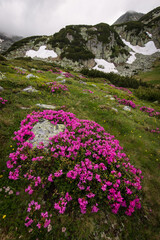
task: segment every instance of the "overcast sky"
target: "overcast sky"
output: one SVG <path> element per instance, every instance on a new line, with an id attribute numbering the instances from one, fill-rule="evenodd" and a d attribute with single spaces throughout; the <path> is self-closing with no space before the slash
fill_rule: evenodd
<path id="1" fill-rule="evenodd" d="M 92 25 L 97 24 L 101 22 L 112 24 L 118 18 L 127 11 L 132 10 L 139 12 L 146 13 L 159 6 L 160 2 L 159 0 L 0 0 L 0 32 L 4 32 L 9 34 L 25 36 L 38 35 L 51 35 L 58 31 L 63 27 L 67 25 L 78 24 L 87 24 Z"/>

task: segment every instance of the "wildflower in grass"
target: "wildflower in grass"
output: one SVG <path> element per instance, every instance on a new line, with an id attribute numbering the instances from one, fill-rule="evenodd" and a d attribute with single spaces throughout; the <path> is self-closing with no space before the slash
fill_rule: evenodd
<path id="1" fill-rule="evenodd" d="M 62 232 L 65 232 L 66 230 L 66 228 L 64 227 L 62 227 Z"/>
<path id="2" fill-rule="evenodd" d="M 158 128 L 150 130 L 151 133 L 155 133 L 160 134 L 160 129 Z"/>
<path id="3" fill-rule="evenodd" d="M 133 94 L 129 89 L 122 87 L 116 87 L 116 86 L 112 84 L 107 84 L 113 88 L 121 90 L 127 92 L 129 94 Z"/>
<path id="4" fill-rule="evenodd" d="M 13 194 L 13 190 L 11 190 L 7 193 L 10 195 Z"/>
<path id="5" fill-rule="evenodd" d="M 93 207 L 92 205 L 92 210 L 90 211 L 94 212 L 98 212 L 99 210 L 98 206 L 97 208 L 98 204 L 96 203 Z"/>
<path id="6" fill-rule="evenodd" d="M 142 112 L 146 112 L 150 114 L 149 115 L 150 117 L 154 117 L 154 116 L 158 118 L 160 118 L 160 112 L 156 111 L 155 109 L 144 106 L 142 107 L 140 107 L 140 109 Z"/>
<path id="7" fill-rule="evenodd" d="M 0 106 L 5 105 L 5 103 L 9 100 L 4 99 L 1 97 L 0 98 Z"/>
<path id="8" fill-rule="evenodd" d="M 52 227 L 50 223 L 47 228 L 47 230 L 49 233 L 52 229 Z"/>
<path id="9" fill-rule="evenodd" d="M 88 92 L 93 94 L 94 92 L 90 90 L 86 89 L 83 89 L 84 92 Z"/>
<path id="10" fill-rule="evenodd" d="M 6 215 L 2 215 L 4 216 L 1 218 L 5 219 L 6 217 Z"/>

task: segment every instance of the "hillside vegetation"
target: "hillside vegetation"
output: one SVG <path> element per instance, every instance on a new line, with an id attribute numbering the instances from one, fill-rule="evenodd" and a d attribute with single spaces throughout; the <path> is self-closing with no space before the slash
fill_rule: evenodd
<path id="1" fill-rule="evenodd" d="M 59 69 L 56 65 L 40 61 L 35 61 L 30 58 L 10 60 L 5 60 L 2 56 L 0 64 L 0 69 L 1 75 L 0 86 L 4 88 L 0 93 L 1 100 L 0 105 L 0 197 L 0 233 L 1 239 L 8 240 L 6 239 L 15 240 L 20 239 L 27 240 L 75 239 L 88 239 L 153 240 L 159 240 L 160 207 L 159 190 L 160 147 L 159 149 L 160 137 L 160 99 L 157 92 L 156 99 L 146 99 L 139 94 L 142 91 L 157 91 L 156 85 L 148 85 L 133 78 L 119 77 L 120 85 L 118 82 L 118 75 L 110 74 L 106 75 L 96 71 L 88 71 L 84 70 L 83 73 L 70 72 L 66 69 Z M 115 214 L 109 207 L 104 207 L 106 201 L 101 189 L 98 190 L 98 182 L 95 186 L 95 190 L 98 197 L 98 210 L 95 204 L 92 214 L 87 208 L 86 214 L 81 214 L 84 210 L 81 204 L 81 210 L 73 211 L 78 208 L 75 203 L 70 205 L 72 210 L 64 213 L 65 214 L 54 213 L 53 204 L 48 199 L 56 198 L 58 193 L 54 192 L 53 197 L 50 192 L 54 190 L 52 183 L 48 189 L 43 189 L 38 196 L 35 191 L 32 196 L 27 193 L 28 190 L 24 191 L 27 181 L 22 175 L 19 179 L 15 181 L 8 177 L 10 172 L 8 160 L 17 149 L 17 144 L 13 137 L 18 136 L 18 130 L 24 125 L 24 118 L 32 119 L 33 114 L 39 114 L 45 110 L 35 104 L 45 104 L 55 106 L 55 111 L 63 110 L 72 116 L 73 120 L 72 124 L 79 124 L 79 119 L 88 120 L 93 121 L 102 126 L 107 133 L 115 136 L 131 164 L 142 171 L 143 178 L 139 196 L 142 208 L 133 212 L 132 216 L 128 216 L 121 210 Z M 27 212 L 28 202 L 36 198 L 38 202 L 43 195 L 44 201 L 49 201 L 49 207 L 54 217 L 54 222 L 51 222 L 52 228 L 39 229 L 35 226 L 29 228 L 25 224 L 26 217 L 31 210 Z M 32 169 L 36 169 L 37 174 L 46 174 L 46 171 L 50 171 L 52 167 L 59 166 L 60 162 L 55 160 L 54 164 L 50 166 L 50 154 L 40 148 L 39 152 L 28 150 L 28 153 L 22 154 L 21 164 L 25 175 L 27 169 L 32 165 Z M 72 192 L 77 191 L 77 186 L 72 188 L 74 183 L 74 179 L 67 180 L 59 182 L 61 177 L 55 179 L 55 184 L 59 184 L 61 191 L 65 188 Z M 24 155 L 27 154 L 32 158 L 36 159 L 42 153 L 46 156 L 44 161 L 36 167 L 38 162 L 27 162 Z M 63 159 L 61 167 L 68 169 L 72 166 L 70 157 Z M 38 92 L 26 92 L 22 90 L 29 86 L 35 88 Z M 79 160 L 84 159 L 85 148 L 76 156 L 81 156 Z M 124 176 L 132 181 L 132 177 L 129 173 Z M 114 180 L 114 175 L 110 174 L 107 179 Z M 107 171 L 110 171 L 110 165 L 106 163 Z M 40 221 L 46 221 L 44 213 Z M 32 211 L 37 219 L 36 211 Z M 124 195 L 124 185 L 121 190 Z M 31 207 L 37 203 L 32 202 Z M 70 196 L 65 197 L 70 201 Z M 27 78 L 28 74 L 34 74 Z M 57 172 L 58 176 L 63 173 Z M 67 120 L 67 115 L 63 113 Z M 123 173 L 124 169 L 120 168 Z"/>

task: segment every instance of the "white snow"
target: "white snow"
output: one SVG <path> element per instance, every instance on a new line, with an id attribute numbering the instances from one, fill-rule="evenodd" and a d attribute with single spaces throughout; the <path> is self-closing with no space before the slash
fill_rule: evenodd
<path id="1" fill-rule="evenodd" d="M 150 41 L 145 44 L 145 47 L 141 47 L 137 45 L 135 46 L 134 46 L 129 42 L 125 41 L 127 40 L 122 39 L 122 41 L 136 53 L 139 53 L 145 55 L 151 55 L 157 52 L 160 52 L 160 49 L 157 49 L 153 41 Z"/>
<path id="2" fill-rule="evenodd" d="M 136 56 L 135 55 L 136 53 L 131 51 L 130 53 L 131 55 L 128 59 L 126 63 L 131 64 L 136 60 Z"/>
<path id="3" fill-rule="evenodd" d="M 33 57 L 44 58 L 53 57 L 53 58 L 57 57 L 57 54 L 52 50 L 45 50 L 46 48 L 46 46 L 41 46 L 38 51 L 30 50 L 26 52 L 26 56 L 28 57 L 35 58 Z"/>
<path id="4" fill-rule="evenodd" d="M 2 39 L 0 39 L 0 43 L 1 43 L 5 40 Z"/>
<path id="5" fill-rule="evenodd" d="M 128 59 L 126 63 L 131 64 L 136 60 L 136 58 L 135 54 L 137 53 L 145 55 L 151 55 L 157 52 L 160 52 L 160 49 L 157 49 L 153 41 L 150 41 L 146 43 L 144 47 L 141 47 L 137 45 L 135 46 L 133 45 L 129 42 L 124 39 L 121 40 L 124 42 L 125 46 L 126 45 L 134 51 L 132 51 L 130 52 L 131 56 Z M 150 34 L 147 32 L 146 32 L 146 33 Z"/>
<path id="6" fill-rule="evenodd" d="M 110 63 L 103 59 L 95 59 L 95 62 L 98 64 L 92 69 L 94 69 L 108 73 L 111 72 L 118 73 L 117 69 L 116 69 L 114 64 L 112 63 Z M 100 68 L 102 67 L 97 67 L 100 65 L 104 67 L 104 69 Z"/>
<path id="7" fill-rule="evenodd" d="M 152 34 L 148 32 L 146 32 L 147 35 L 151 38 L 152 38 Z"/>

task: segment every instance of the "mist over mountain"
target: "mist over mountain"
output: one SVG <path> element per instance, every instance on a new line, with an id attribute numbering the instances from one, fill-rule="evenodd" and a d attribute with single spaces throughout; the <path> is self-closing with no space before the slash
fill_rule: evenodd
<path id="1" fill-rule="evenodd" d="M 24 37 L 20 36 L 14 36 L 14 35 L 12 36 L 2 32 L 0 32 L 0 53 L 6 51 L 13 43 L 18 41 L 22 39 Z"/>

